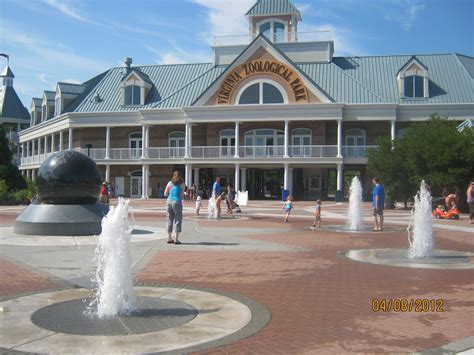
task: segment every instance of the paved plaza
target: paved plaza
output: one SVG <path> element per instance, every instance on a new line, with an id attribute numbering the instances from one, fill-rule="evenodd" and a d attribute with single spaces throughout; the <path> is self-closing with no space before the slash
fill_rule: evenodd
<path id="1" fill-rule="evenodd" d="M 133 224 L 132 253 L 136 292 L 145 298 L 156 294 L 166 300 L 163 310 L 179 302 L 188 304 L 181 324 L 148 323 L 160 331 L 152 337 L 130 331 L 124 336 L 119 333 L 109 334 L 107 339 L 121 339 L 114 342 L 84 334 L 80 330 L 60 331 L 47 319 L 35 321 L 41 314 L 32 315 L 36 310 L 55 302 L 88 297 L 94 270 L 95 237 L 23 237 L 12 234 L 12 223 L 24 207 L 0 206 L 0 296 L 2 332 L 8 339 L 0 337 L 0 350 L 7 352 L 62 352 L 77 353 L 156 352 L 165 351 L 200 353 L 254 354 L 377 353 L 381 352 L 472 353 L 474 346 L 474 271 L 472 267 L 474 246 L 474 228 L 464 214 L 459 221 L 434 220 L 435 249 L 461 252 L 457 257 L 467 268 L 439 269 L 382 265 L 349 259 L 345 252 L 370 249 L 408 249 L 406 228 L 410 218 L 410 210 L 387 210 L 385 232 L 350 233 L 341 231 L 345 223 L 347 204 L 323 203 L 323 229 L 312 230 L 313 203 L 297 201 L 289 223 L 283 223 L 282 203 L 275 201 L 251 201 L 241 218 L 214 220 L 195 216 L 193 203 L 185 203 L 182 245 L 166 245 L 164 200 L 145 200 L 131 200 Z M 365 224 L 371 228 L 370 205 L 364 204 Z M 405 301 L 414 307 L 399 307 Z"/>

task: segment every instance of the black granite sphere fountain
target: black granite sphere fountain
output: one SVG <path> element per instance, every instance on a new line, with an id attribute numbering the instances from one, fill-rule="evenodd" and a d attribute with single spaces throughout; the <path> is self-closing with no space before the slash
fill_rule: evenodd
<path id="1" fill-rule="evenodd" d="M 46 159 L 39 169 L 36 182 L 38 195 L 38 202 L 33 203 L 18 216 L 15 222 L 13 231 L 17 234 L 63 236 L 78 236 L 100 234 L 102 217 L 108 213 L 108 205 L 97 203 L 101 184 L 101 178 L 99 170 L 95 162 L 84 154 L 74 151 L 61 151 Z"/>

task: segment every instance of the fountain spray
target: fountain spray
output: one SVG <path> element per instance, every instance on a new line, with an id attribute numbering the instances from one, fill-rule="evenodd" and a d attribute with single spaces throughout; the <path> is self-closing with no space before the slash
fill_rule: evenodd
<path id="1" fill-rule="evenodd" d="M 360 231 L 364 229 L 364 226 L 362 212 L 362 186 L 358 177 L 356 175 L 352 180 L 350 188 L 349 205 L 348 213 L 347 228 L 352 231 Z"/>
<path id="2" fill-rule="evenodd" d="M 408 232 L 408 238 L 410 246 L 409 249 L 408 254 L 410 258 L 429 258 L 431 255 L 433 247 L 433 238 L 432 215 L 432 198 L 430 193 L 428 190 L 424 180 L 421 183 L 419 192 L 415 197 L 414 209 L 412 211 L 412 217 L 407 230 Z M 413 229 L 410 228 L 413 222 Z"/>

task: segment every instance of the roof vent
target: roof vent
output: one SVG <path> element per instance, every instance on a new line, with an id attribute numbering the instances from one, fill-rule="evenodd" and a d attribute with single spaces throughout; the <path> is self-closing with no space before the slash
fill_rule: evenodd
<path id="1" fill-rule="evenodd" d="M 127 72 L 129 72 L 131 68 L 132 60 L 133 59 L 128 57 L 124 59 L 124 63 L 127 69 Z"/>
<path id="2" fill-rule="evenodd" d="M 98 103 L 102 102 L 102 98 L 101 98 L 99 93 L 97 93 L 93 96 L 92 101 L 94 103 Z"/>

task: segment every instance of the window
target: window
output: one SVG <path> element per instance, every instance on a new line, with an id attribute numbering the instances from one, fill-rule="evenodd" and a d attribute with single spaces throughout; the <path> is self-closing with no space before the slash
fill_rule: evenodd
<path id="1" fill-rule="evenodd" d="M 345 155 L 348 156 L 359 157 L 365 155 L 366 135 L 365 131 L 361 129 L 353 129 L 346 131 L 346 148 Z"/>
<path id="2" fill-rule="evenodd" d="M 186 133 L 178 131 L 180 132 L 173 132 L 169 134 L 169 149 L 170 149 L 169 153 L 170 157 L 184 157 L 185 153 L 185 134 Z"/>
<path id="3" fill-rule="evenodd" d="M 278 43 L 285 42 L 285 25 L 283 22 L 275 21 L 268 21 L 266 22 L 265 22 L 259 26 L 259 32 L 265 35 L 271 42 Z"/>
<path id="4" fill-rule="evenodd" d="M 142 135 L 140 132 L 132 133 L 129 136 L 129 137 L 130 159 L 137 159 L 141 157 L 142 153 L 143 142 L 142 141 Z"/>
<path id="5" fill-rule="evenodd" d="M 234 156 L 235 154 L 235 130 L 229 129 L 225 129 L 227 130 L 222 130 L 220 133 L 220 138 L 221 156 L 229 157 L 230 156 Z"/>
<path id="6" fill-rule="evenodd" d="M 424 78 L 420 76 L 416 75 L 411 76 L 405 77 L 404 82 L 404 93 L 405 97 L 414 98 L 423 98 L 424 96 Z"/>
<path id="7" fill-rule="evenodd" d="M 275 83 L 263 80 L 255 83 L 251 83 L 243 88 L 237 97 L 237 101 L 239 105 L 258 104 L 282 104 L 288 102 L 286 94 L 281 86 Z"/>
<path id="8" fill-rule="evenodd" d="M 245 133 L 245 146 L 246 144 L 245 155 L 248 156 L 255 156 L 259 157 L 266 156 L 283 156 L 284 152 L 284 132 L 279 130 L 271 129 L 257 129 Z"/>
<path id="9" fill-rule="evenodd" d="M 125 98 L 124 102 L 125 106 L 130 106 L 141 105 L 141 87 L 136 85 L 130 85 L 125 87 Z"/>
<path id="10" fill-rule="evenodd" d="M 300 128 L 292 130 L 292 139 L 291 156 L 310 156 L 311 151 L 312 137 L 312 130 L 305 128 Z"/>

